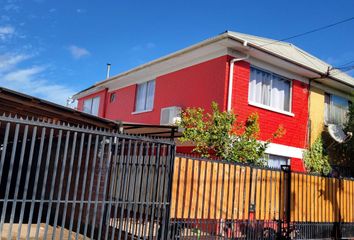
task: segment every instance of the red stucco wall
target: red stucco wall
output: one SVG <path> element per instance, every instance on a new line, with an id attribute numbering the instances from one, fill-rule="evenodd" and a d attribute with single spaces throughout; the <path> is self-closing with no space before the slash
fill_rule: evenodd
<path id="1" fill-rule="evenodd" d="M 225 91 L 226 87 L 225 82 L 227 77 L 226 66 L 228 57 L 224 56 L 212 60 L 161 76 L 157 77 L 156 81 L 155 90 L 154 107 L 153 111 L 139 114 L 133 114 L 135 106 L 136 85 L 129 86 L 115 91 L 116 93 L 116 99 L 114 103 L 108 103 L 106 107 L 106 117 L 110 119 L 139 123 L 160 124 L 160 109 L 166 107 L 174 106 L 185 107 L 203 107 L 208 110 L 212 101 L 217 101 L 224 109 L 225 101 Z"/>
<path id="2" fill-rule="evenodd" d="M 105 111 L 107 104 L 107 90 L 105 89 L 100 91 L 99 91 L 92 94 L 86 96 L 82 98 L 78 99 L 78 104 L 77 106 L 78 110 L 83 111 L 83 104 L 86 99 L 88 99 L 93 98 L 98 96 L 100 97 L 99 108 L 98 116 L 102 117 L 106 117 L 105 115 L 106 109 Z"/>

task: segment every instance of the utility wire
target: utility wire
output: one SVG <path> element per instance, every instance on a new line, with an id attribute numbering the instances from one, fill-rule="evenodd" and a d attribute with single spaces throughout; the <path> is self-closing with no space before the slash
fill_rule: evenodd
<path id="1" fill-rule="evenodd" d="M 349 18 L 348 18 L 335 23 L 330 24 L 325 26 L 320 27 L 306 32 L 295 35 L 282 39 L 278 40 L 268 43 L 259 46 L 261 47 L 273 44 L 279 42 L 284 41 L 295 38 L 306 35 L 319 31 L 332 27 L 333 27 L 340 24 L 354 20 L 354 16 Z"/>

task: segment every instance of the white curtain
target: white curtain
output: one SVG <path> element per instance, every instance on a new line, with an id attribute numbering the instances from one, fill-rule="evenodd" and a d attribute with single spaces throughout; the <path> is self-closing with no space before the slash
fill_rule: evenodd
<path id="1" fill-rule="evenodd" d="M 267 163 L 268 167 L 270 167 L 276 169 L 280 169 L 281 167 L 281 165 L 288 165 L 288 158 L 286 157 L 274 155 L 269 154 L 268 156 L 268 160 Z"/>
<path id="2" fill-rule="evenodd" d="M 249 100 L 255 102 L 260 103 L 265 105 L 269 105 L 270 103 L 270 97 L 271 81 L 271 77 L 268 73 L 252 68 L 251 71 L 251 75 L 249 87 Z"/>
<path id="3" fill-rule="evenodd" d="M 272 107 L 277 109 L 286 111 L 290 111 L 290 81 L 285 80 L 280 77 L 276 76 L 273 76 L 272 81 L 272 88 L 271 101 L 271 105 Z"/>
<path id="4" fill-rule="evenodd" d="M 87 113 L 91 113 L 92 101 L 91 97 L 90 99 L 84 100 L 83 107 L 83 112 Z"/>
<path id="5" fill-rule="evenodd" d="M 328 122 L 326 123 L 332 123 L 340 125 L 346 124 L 345 123 L 347 119 L 347 114 L 349 106 L 348 101 L 347 99 L 334 95 L 330 95 L 330 105 L 326 107 L 327 109 L 325 113 L 327 114 L 326 118 Z M 329 107 L 329 112 L 328 110 Z"/>
<path id="6" fill-rule="evenodd" d="M 146 90 L 147 92 L 147 83 L 142 83 L 137 86 L 136 106 L 135 112 L 136 111 L 141 111 L 145 110 Z"/>
<path id="7" fill-rule="evenodd" d="M 92 99 L 92 103 L 91 114 L 97 116 L 98 116 L 99 107 L 100 97 L 96 97 Z"/>
<path id="8" fill-rule="evenodd" d="M 153 109 L 154 98 L 155 86 L 155 80 L 153 80 L 148 82 L 147 90 L 146 105 L 146 110 L 150 110 Z"/>
<path id="9" fill-rule="evenodd" d="M 153 80 L 138 85 L 137 88 L 136 103 L 136 107 L 135 111 L 153 110 L 154 95 L 155 89 L 155 80 Z"/>
<path id="10" fill-rule="evenodd" d="M 251 73 L 249 87 L 249 99 L 250 101 L 273 107 L 273 108 L 285 111 L 290 111 L 290 96 L 291 84 L 289 80 L 286 80 L 276 75 L 271 74 L 264 71 L 253 68 L 251 68 Z"/>

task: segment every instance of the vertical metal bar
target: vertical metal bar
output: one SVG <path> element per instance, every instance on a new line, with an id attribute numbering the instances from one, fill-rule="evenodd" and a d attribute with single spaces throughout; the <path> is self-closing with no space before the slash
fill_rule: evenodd
<path id="1" fill-rule="evenodd" d="M 125 139 L 122 139 L 121 144 L 121 150 L 120 148 L 121 153 L 118 162 L 119 160 L 119 166 L 117 170 L 117 176 L 115 190 L 115 204 L 114 217 L 111 240 L 114 240 L 115 236 L 115 233 L 117 224 L 117 220 L 118 208 L 121 207 L 121 202 L 119 197 L 122 185 L 120 180 L 119 179 L 122 179 L 124 174 L 123 172 L 124 162 L 123 164 L 124 159 L 125 145 Z M 118 176 L 118 171 L 119 171 L 122 170 L 120 176 Z M 122 229 L 118 230 L 121 231 L 121 230 Z"/>
<path id="2" fill-rule="evenodd" d="M 64 211 L 61 223 L 60 238 L 61 239 L 63 239 L 63 235 L 65 226 L 66 218 L 68 203 L 70 189 L 72 176 L 73 168 L 73 164 L 75 156 L 76 148 L 76 144 L 78 132 L 74 132 L 73 142 L 72 144 L 70 161 L 69 166 L 69 174 L 66 180 L 66 187 L 65 196 Z"/>
<path id="3" fill-rule="evenodd" d="M 66 169 L 66 165 L 68 152 L 68 147 L 70 139 L 70 136 L 71 132 L 69 131 L 66 132 L 66 137 L 63 156 L 61 167 L 61 170 L 59 182 L 58 193 L 57 198 L 57 202 L 56 206 L 54 219 L 53 228 L 54 229 L 56 230 L 58 221 L 59 214 L 59 210 L 61 203 L 61 199 L 63 184 L 64 177 Z M 53 231 L 52 240 L 54 240 L 56 235 L 56 231 Z"/>
<path id="4" fill-rule="evenodd" d="M 30 175 L 33 161 L 34 146 L 35 146 L 37 135 L 37 126 L 34 126 L 32 133 L 32 137 L 29 156 L 28 162 L 26 175 L 25 180 L 25 184 L 23 196 L 21 206 L 21 210 L 20 215 L 18 228 L 17 232 L 20 233 L 21 233 L 22 224 L 23 220 L 24 213 L 26 202 L 28 192 L 29 180 Z M 21 239 L 20 238 L 20 234 L 17 235 L 17 240 Z"/>
<path id="5" fill-rule="evenodd" d="M 12 176 L 13 173 L 14 163 L 16 153 L 18 138 L 20 125 L 16 123 L 15 132 L 13 143 L 11 154 L 10 164 L 9 166 L 9 170 L 7 178 L 6 187 L 5 193 L 4 202 L 1 209 L 1 213 L 0 232 L 0 237 L 2 234 L 3 226 L 5 219 L 7 208 L 9 194 Z M 9 227 L 12 228 L 12 226 Z M 1 175 L 0 178 L 2 177 Z"/>
<path id="6" fill-rule="evenodd" d="M 146 201 L 145 208 L 145 213 L 144 211 L 145 217 L 144 217 L 143 238 L 145 240 L 146 238 L 146 232 L 148 227 L 148 216 L 149 208 L 151 208 L 151 200 L 152 196 L 151 189 L 151 181 L 153 176 L 150 173 L 152 165 L 151 161 L 154 149 L 155 144 L 153 143 L 152 143 L 150 148 L 147 149 L 148 155 L 148 165 L 147 178 L 146 189 L 145 203 Z"/>
<path id="7" fill-rule="evenodd" d="M 47 156 L 45 165 L 45 169 L 43 181 L 41 194 L 40 199 L 40 206 L 38 215 L 37 219 L 37 223 L 36 230 L 35 238 L 38 239 L 39 232 L 42 215 L 43 205 L 44 196 L 46 189 L 46 185 L 48 173 L 49 165 L 50 161 L 52 144 L 53 138 L 54 129 L 50 129 L 49 144 L 48 142 Z"/>
<path id="8" fill-rule="evenodd" d="M 136 172 L 135 159 L 137 148 L 137 140 L 135 140 L 133 152 L 133 154 L 131 154 L 131 158 L 130 169 L 129 173 L 128 182 L 127 186 L 128 186 L 126 193 L 127 195 L 127 211 L 128 221 L 126 221 L 125 228 L 125 235 L 124 239 L 127 240 L 128 236 L 128 233 L 131 229 L 132 224 L 131 221 L 131 209 L 133 204 L 135 204 L 131 202 L 135 200 L 134 199 L 130 199 L 131 190 L 132 183 L 131 183 L 133 179 L 132 178 L 132 173 L 134 168 Z M 134 193 L 133 192 L 132 197 L 134 197 Z"/>
<path id="9" fill-rule="evenodd" d="M 113 140 L 114 145 L 113 158 L 111 172 L 109 188 L 110 188 L 108 194 L 109 198 L 108 209 L 106 214 L 106 218 L 105 222 L 108 223 L 108 226 L 106 226 L 104 236 L 105 240 L 107 240 L 109 236 L 109 228 L 111 224 L 110 221 L 111 212 L 113 197 L 114 186 L 116 185 L 117 170 L 118 158 L 118 149 L 119 141 L 118 137 L 114 137 L 114 142 Z"/>
<path id="10" fill-rule="evenodd" d="M 44 144 L 46 129 L 47 128 L 43 127 L 41 136 L 40 143 L 39 155 L 38 155 L 36 168 L 35 175 L 34 189 L 33 190 L 31 203 L 30 210 L 30 216 L 29 218 L 27 231 L 26 240 L 28 240 L 30 235 L 33 216 L 35 204 L 35 200 L 37 192 L 39 178 L 41 162 L 42 162 L 42 157 Z"/>
<path id="11" fill-rule="evenodd" d="M 161 234 L 161 239 L 166 239 L 168 236 L 168 230 L 170 226 L 170 213 L 171 205 L 172 189 L 174 170 L 175 152 L 175 148 L 170 145 L 168 147 L 168 151 L 166 159 L 166 168 L 165 170 L 167 178 L 167 187 L 165 187 L 167 191 L 167 192 L 166 196 L 164 193 L 165 198 L 163 200 L 163 207 L 165 211 L 162 223 L 162 224 L 166 226 L 162 229 Z M 165 233 L 166 230 L 166 235 Z"/>
<path id="12" fill-rule="evenodd" d="M 58 135 L 58 139 L 56 151 L 55 156 L 53 172 L 52 179 L 53 179 L 51 183 L 50 190 L 49 200 L 47 216 L 46 217 L 46 222 L 45 226 L 44 235 L 45 240 L 47 239 L 48 227 L 52 208 L 54 191 L 56 178 L 58 170 L 58 164 L 60 153 L 62 137 L 62 132 L 64 131 L 60 129 Z"/>
<path id="13" fill-rule="evenodd" d="M 2 176 L 4 165 L 6 155 L 7 151 L 8 140 L 10 128 L 10 124 L 11 123 L 7 122 L 5 131 L 4 138 L 2 146 L 1 160 L 0 163 L 0 176 Z M 0 185 L 1 187 L 1 183 L 2 177 L 0 177 Z"/>
<path id="14" fill-rule="evenodd" d="M 99 168 L 99 172 L 98 177 L 96 183 L 95 201 L 94 204 L 94 213 L 92 221 L 91 232 L 90 236 L 93 238 L 96 221 L 97 212 L 98 204 L 98 200 L 101 184 L 100 186 L 101 180 L 102 170 L 102 166 L 104 159 L 104 153 L 106 141 L 106 136 L 103 136 L 103 139 L 100 144 L 101 148 L 99 159 L 100 159 Z"/>
<path id="15" fill-rule="evenodd" d="M 20 156 L 18 174 L 17 172 L 17 177 L 15 186 L 15 190 L 14 199 L 11 212 L 10 222 L 10 226 L 8 234 L 8 239 L 12 239 L 12 228 L 14 220 L 15 215 L 15 211 L 17 204 L 19 188 L 20 188 L 20 182 L 22 173 L 24 157 L 25 152 L 26 148 L 28 131 L 29 126 L 27 125 L 25 125 L 24 132 L 22 140 L 21 154 Z"/>
<path id="16" fill-rule="evenodd" d="M 131 139 L 130 141 L 129 139 L 127 156 L 123 157 L 126 159 L 125 164 L 124 170 L 122 171 L 124 175 L 124 177 L 122 185 L 122 199 L 123 203 L 121 205 L 119 221 L 119 228 L 118 239 L 121 239 L 122 233 L 122 221 L 125 208 L 125 204 L 124 202 L 126 201 L 125 196 L 126 189 L 127 185 L 126 182 L 127 170 L 129 166 L 129 160 L 131 149 Z M 121 194 L 120 191 L 119 194 Z M 126 230 L 125 228 L 124 230 Z"/>
<path id="17" fill-rule="evenodd" d="M 79 180 L 80 178 L 80 174 L 82 170 L 81 167 L 82 161 L 82 157 L 83 149 L 85 138 L 85 133 L 81 133 L 81 137 L 80 144 L 79 153 L 78 162 L 76 166 L 77 167 L 76 172 L 76 174 L 72 177 L 75 178 L 74 188 L 73 197 L 73 201 L 71 209 L 70 219 L 69 230 L 69 234 L 68 239 L 71 239 L 72 230 L 74 218 L 74 214 L 75 212 L 78 189 Z"/>
<path id="18" fill-rule="evenodd" d="M 145 147 L 143 144 L 145 143 L 142 143 L 144 154 L 142 154 L 142 158 L 141 161 L 142 167 L 140 183 L 140 193 L 139 200 L 141 203 L 139 207 L 139 218 L 138 222 L 140 223 L 138 229 L 137 228 L 138 234 L 138 239 L 140 239 L 143 234 L 143 228 L 142 228 L 144 224 L 143 221 L 143 213 L 145 208 L 146 198 L 147 190 L 146 192 L 147 187 L 148 186 L 146 186 L 149 174 L 149 173 L 145 171 L 149 168 L 147 167 L 148 151 L 148 147 L 149 143 L 147 141 Z M 144 190 L 145 190 L 145 194 L 143 195 L 141 191 Z"/>
<path id="19" fill-rule="evenodd" d="M 166 153 L 165 154 L 166 146 L 162 145 L 161 151 L 160 149 L 160 157 L 158 175 L 158 180 L 162 183 L 158 184 L 159 188 L 156 195 L 156 199 L 155 201 L 157 204 L 158 210 L 157 208 L 156 219 L 156 224 L 158 232 L 157 231 L 157 236 L 161 235 L 160 238 L 163 236 L 162 233 L 164 232 L 165 224 L 162 220 L 163 219 L 164 209 L 165 197 L 164 199 L 165 189 L 166 180 L 165 182 L 166 174 L 165 176 L 167 162 Z M 166 159 L 164 164 L 163 160 Z"/>
<path id="20" fill-rule="evenodd" d="M 135 234 L 135 225 L 137 224 L 136 220 L 136 216 L 137 210 L 138 209 L 140 205 L 139 202 L 140 202 L 139 200 L 141 189 L 140 187 L 139 190 L 140 190 L 138 193 L 136 190 L 137 182 L 137 178 L 139 170 L 142 164 L 141 164 L 143 148 L 143 142 L 140 142 L 140 144 L 137 157 L 136 158 L 136 169 L 134 179 L 133 201 L 135 202 L 133 206 L 133 219 L 132 234 Z M 140 177 L 139 186 L 141 186 L 141 176 Z M 141 174 L 142 174 L 142 168 L 141 170 Z M 137 192 L 137 194 L 135 193 Z"/>
<path id="21" fill-rule="evenodd" d="M 84 175 L 82 183 L 81 196 L 80 200 L 79 213 L 77 226 L 76 231 L 75 240 L 78 240 L 79 232 L 80 234 L 81 222 L 82 214 L 84 203 L 84 196 L 86 189 L 86 182 L 87 178 L 88 166 L 90 158 L 90 154 L 92 138 L 92 134 L 89 134 L 88 139 L 88 141 L 86 149 L 86 154 L 84 170 Z"/>
<path id="22" fill-rule="evenodd" d="M 92 165 L 93 163 L 91 170 L 90 179 L 89 190 L 88 201 L 86 209 L 86 213 L 84 225 L 84 240 L 86 239 L 87 230 L 89 221 L 89 216 L 92 198 L 92 194 L 94 178 L 96 170 L 97 156 L 98 147 L 99 143 L 99 135 L 96 135 L 94 150 L 94 156 L 93 154 Z M 90 235 L 91 239 L 92 238 L 94 237 Z"/>
<path id="23" fill-rule="evenodd" d="M 156 163 L 155 167 L 154 182 L 153 186 L 158 186 L 154 188 L 153 187 L 153 192 L 152 197 L 153 195 L 152 203 L 152 207 L 150 224 L 149 239 L 152 239 L 153 235 L 152 233 L 153 233 L 154 224 L 155 212 L 156 203 L 155 202 L 157 198 L 156 195 L 158 191 L 157 191 L 159 188 L 158 173 L 160 161 L 160 144 L 157 144 L 156 157 L 155 163 Z"/>
<path id="24" fill-rule="evenodd" d="M 101 239 L 102 229 L 102 225 L 104 221 L 104 214 L 106 203 L 107 184 L 108 181 L 109 169 L 111 161 L 112 153 L 111 151 L 112 147 L 112 136 L 111 138 L 110 136 L 109 141 L 107 152 L 108 157 L 104 157 L 106 158 L 105 163 L 106 161 L 105 172 L 104 171 L 105 175 L 103 190 L 103 194 L 101 211 L 100 222 L 98 235 L 98 239 Z M 106 227 L 108 227 L 107 225 Z"/>

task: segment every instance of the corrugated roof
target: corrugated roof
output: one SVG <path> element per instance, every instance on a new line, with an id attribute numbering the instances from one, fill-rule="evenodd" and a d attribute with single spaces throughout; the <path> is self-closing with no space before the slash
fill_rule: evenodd
<path id="1" fill-rule="evenodd" d="M 305 51 L 290 43 L 262 37 L 236 32 L 228 31 L 228 35 L 241 40 L 247 42 L 254 47 L 260 48 L 278 55 L 297 63 L 311 68 L 321 73 L 326 74 L 328 70 L 334 67 Z M 342 81 L 353 86 L 354 84 L 354 78 L 345 73 L 338 70 L 331 70 L 329 76 Z"/>

